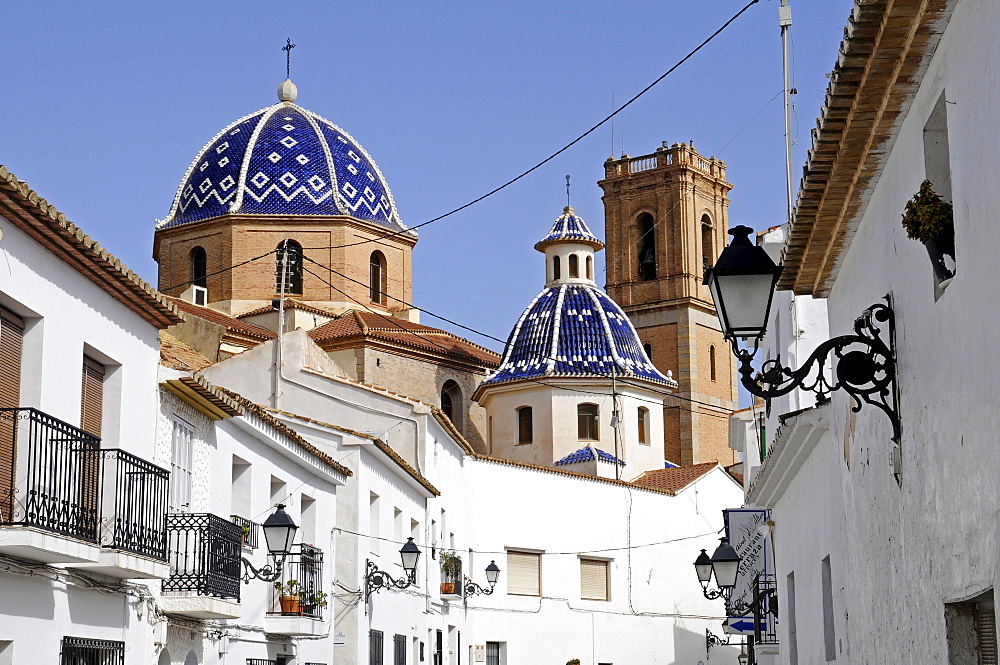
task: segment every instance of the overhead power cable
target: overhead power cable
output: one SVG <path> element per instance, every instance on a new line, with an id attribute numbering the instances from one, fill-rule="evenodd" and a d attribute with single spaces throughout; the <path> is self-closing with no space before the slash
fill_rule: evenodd
<path id="1" fill-rule="evenodd" d="M 303 249 L 337 249 L 366 244 L 399 236 L 429 225 L 458 213 L 507 188 L 543 166 L 572 147 L 604 125 L 636 101 L 690 59 L 734 22 L 753 5 L 760 0 L 751 0 L 747 4 L 699 44 L 657 78 L 627 101 L 577 137 L 534 165 L 500 185 L 480 196 L 443 214 L 421 223 L 402 230 L 382 235 L 374 238 L 336 246 L 318 247 L 311 247 Z"/>

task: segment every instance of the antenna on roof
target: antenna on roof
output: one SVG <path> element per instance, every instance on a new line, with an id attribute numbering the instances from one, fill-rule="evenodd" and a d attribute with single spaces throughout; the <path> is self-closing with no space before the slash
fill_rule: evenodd
<path id="1" fill-rule="evenodd" d="M 571 205 L 570 200 L 570 182 L 571 178 L 570 174 L 565 176 L 566 182 L 567 205 L 568 208 Z"/>
<path id="2" fill-rule="evenodd" d="M 290 79 L 290 54 L 291 50 L 297 46 L 291 42 L 289 37 L 286 41 L 286 45 L 280 49 L 286 52 L 286 79 Z"/>

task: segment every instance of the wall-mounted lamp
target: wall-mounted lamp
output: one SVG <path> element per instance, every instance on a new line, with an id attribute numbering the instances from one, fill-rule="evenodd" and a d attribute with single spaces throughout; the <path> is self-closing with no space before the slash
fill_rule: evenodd
<path id="1" fill-rule="evenodd" d="M 748 237 L 753 230 L 745 226 L 738 226 L 728 231 L 734 238 L 720 255 L 715 265 L 705 271 L 704 282 L 710 288 L 725 338 L 729 340 L 738 361 L 742 385 L 752 394 L 769 401 L 799 388 L 815 392 L 821 402 L 829 393 L 842 388 L 855 400 L 854 412 L 860 411 L 863 402 L 870 404 L 887 413 L 893 428 L 893 440 L 899 442 L 900 423 L 897 409 L 893 310 L 888 295 L 886 304 L 877 303 L 868 308 L 855 322 L 855 334 L 838 336 L 820 344 L 799 370 L 783 367 L 779 358 L 764 362 L 759 375 L 754 377 L 751 362 L 765 333 L 774 290 L 783 268 L 774 263 L 763 248 L 753 244 Z M 826 378 L 826 365 L 834 356 L 838 360 L 832 381 Z M 737 342 L 741 337 L 749 348 L 739 349 Z M 884 325 L 888 343 L 882 339 Z"/>
<path id="2" fill-rule="evenodd" d="M 244 568 L 243 581 L 248 584 L 251 578 L 256 578 L 266 582 L 273 582 L 280 578 L 282 567 L 285 559 L 290 552 L 297 526 L 284 510 L 284 504 L 278 504 L 274 513 L 267 518 L 262 525 L 266 545 L 269 555 L 273 561 L 273 566 L 269 564 L 257 569 L 246 557 L 242 557 Z"/>
<path id="3" fill-rule="evenodd" d="M 464 577 L 465 596 L 471 596 L 479 594 L 484 595 L 491 595 L 494 590 L 500 574 L 500 568 L 495 564 L 495 560 L 491 562 L 485 569 L 487 581 L 489 585 L 489 589 L 485 589 L 471 580 L 470 578 Z"/>
<path id="4" fill-rule="evenodd" d="M 712 600 L 724 597 L 728 600 L 735 585 L 740 558 L 726 536 L 720 539 L 720 544 L 710 558 L 704 548 L 694 562 L 698 579 L 702 587 L 704 596 L 708 599 Z M 714 572 L 718 589 L 708 589 Z"/>
<path id="5" fill-rule="evenodd" d="M 366 604 L 372 594 L 384 588 L 405 589 L 414 584 L 416 579 L 416 570 L 421 552 L 411 536 L 400 550 L 401 561 L 406 575 L 406 579 L 396 580 L 387 573 L 378 569 L 376 564 L 370 560 L 366 560 L 365 589 Z"/>
<path id="6" fill-rule="evenodd" d="M 715 635 L 708 629 L 706 629 L 706 654 L 708 653 L 709 649 L 715 646 L 722 646 L 730 644 L 732 634 L 727 634 L 725 640 Z"/>

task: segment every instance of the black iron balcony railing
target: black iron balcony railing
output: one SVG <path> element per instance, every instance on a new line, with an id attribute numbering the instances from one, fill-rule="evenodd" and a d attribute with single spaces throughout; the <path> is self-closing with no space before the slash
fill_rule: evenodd
<path id="1" fill-rule="evenodd" d="M 231 515 L 231 520 L 241 528 L 242 532 L 242 546 L 253 550 L 257 549 L 259 545 L 260 529 L 260 524 L 254 522 L 250 520 L 237 515 Z"/>
<path id="2" fill-rule="evenodd" d="M 0 412 L 0 467 L 5 472 L 0 475 L 0 525 L 28 526 L 94 543 L 98 542 L 98 525 L 100 513 L 100 439 L 80 429 L 33 408 L 2 408 Z"/>
<path id="3" fill-rule="evenodd" d="M 440 591 L 441 595 L 462 595 L 464 590 L 462 570 L 462 560 L 453 552 L 442 550 L 440 557 L 441 564 L 440 569 L 441 588 Z"/>
<path id="4" fill-rule="evenodd" d="M 270 659 L 265 659 L 248 658 L 246 661 L 246 665 L 276 665 L 277 661 Z"/>
<path id="5" fill-rule="evenodd" d="M 167 545 L 170 567 L 170 577 L 162 582 L 163 592 L 193 593 L 197 595 L 240 600 L 241 563 L 241 527 L 231 521 L 212 514 L 168 513 L 166 521 Z"/>
<path id="6" fill-rule="evenodd" d="M 164 561 L 167 559 L 166 518 L 169 487 L 169 472 L 124 450 L 101 450 L 102 474 L 101 547 L 126 551 Z"/>
<path id="7" fill-rule="evenodd" d="M 760 574 L 755 581 L 756 587 L 756 597 L 760 599 L 760 607 L 757 614 L 764 620 L 757 626 L 755 637 L 755 644 L 778 644 L 777 629 L 777 618 L 778 614 L 777 601 L 777 588 L 775 576 L 771 574 Z"/>
<path id="8" fill-rule="evenodd" d="M 323 619 L 323 609 L 328 605 L 328 597 L 323 586 L 323 552 L 319 548 L 305 544 L 298 544 L 292 546 L 292 551 L 286 558 L 280 579 L 274 583 L 271 593 L 270 609 L 267 613 L 271 615 L 301 616 L 317 619 Z"/>

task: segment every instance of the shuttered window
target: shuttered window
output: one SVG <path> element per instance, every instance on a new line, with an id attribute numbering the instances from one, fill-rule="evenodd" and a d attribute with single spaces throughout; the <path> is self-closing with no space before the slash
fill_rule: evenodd
<path id="1" fill-rule="evenodd" d="M 581 598 L 585 600 L 591 600 L 606 601 L 610 600 L 609 587 L 609 562 L 604 560 L 580 559 L 581 587 Z"/>
<path id="2" fill-rule="evenodd" d="M 7 310 L 0 308 L 0 408 L 15 408 L 20 406 L 20 393 L 21 365 L 24 325 L 21 319 Z M 0 415 L 0 521 L 12 512 L 11 500 L 12 494 L 11 482 L 14 477 L 15 452 L 14 447 L 14 431 L 16 420 L 11 412 Z"/>
<path id="3" fill-rule="evenodd" d="M 369 635 L 369 665 L 384 665 L 383 657 L 383 635 L 382 631 L 370 630 Z"/>
<path id="4" fill-rule="evenodd" d="M 84 355 L 83 364 L 81 402 L 81 428 L 88 432 L 97 436 L 101 436 L 101 427 L 103 416 L 103 388 L 105 373 L 105 366 Z"/>
<path id="5" fill-rule="evenodd" d="M 518 595 L 540 596 L 540 564 L 541 558 L 540 554 L 514 551 L 507 551 L 507 594 Z"/>
<path id="6" fill-rule="evenodd" d="M 171 469 L 170 478 L 170 499 L 169 508 L 171 512 L 190 512 L 193 460 L 193 427 L 185 421 L 175 416 L 173 420 Z"/>
<path id="7" fill-rule="evenodd" d="M 394 665 L 406 665 L 406 638 L 404 635 L 396 634 L 394 636 Z"/>
<path id="8" fill-rule="evenodd" d="M 977 605 L 976 617 L 977 623 L 977 632 L 979 647 L 979 665 L 997 665 L 998 657 L 995 610 L 990 602 L 990 607 L 983 607 L 982 604 Z"/>

